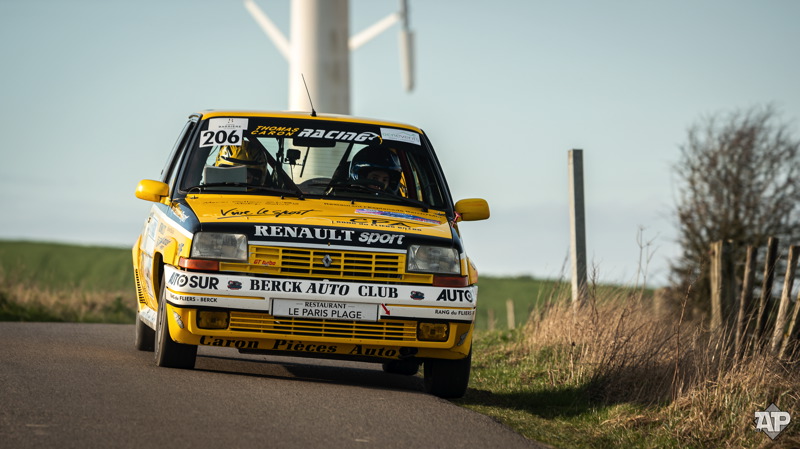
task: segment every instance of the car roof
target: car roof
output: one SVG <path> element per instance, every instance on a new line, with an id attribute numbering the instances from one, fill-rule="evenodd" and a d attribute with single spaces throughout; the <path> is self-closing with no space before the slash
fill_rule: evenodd
<path id="1" fill-rule="evenodd" d="M 422 133 L 421 129 L 412 125 L 396 122 L 370 118 L 365 118 L 346 115 L 322 113 L 317 113 L 313 115 L 309 112 L 287 111 L 267 111 L 245 110 L 205 110 L 197 113 L 200 119 L 204 119 L 218 117 L 267 117 L 288 118 L 327 121 L 334 121 L 351 122 L 403 128 Z"/>

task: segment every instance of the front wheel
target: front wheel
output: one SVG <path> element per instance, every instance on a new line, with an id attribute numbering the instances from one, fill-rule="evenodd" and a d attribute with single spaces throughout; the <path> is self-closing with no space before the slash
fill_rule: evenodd
<path id="1" fill-rule="evenodd" d="M 169 327 L 166 304 L 166 288 L 164 280 L 162 278 L 159 299 L 159 306 L 157 319 L 155 349 L 155 361 L 157 366 L 174 368 L 193 369 L 195 364 L 197 351 L 197 346 L 178 343 L 172 340 L 169 331 Z"/>
<path id="2" fill-rule="evenodd" d="M 471 368 L 471 350 L 467 358 L 455 360 L 437 359 L 432 359 L 424 361 L 424 384 L 425 392 L 445 399 L 462 397 L 466 392 L 468 386 Z"/>

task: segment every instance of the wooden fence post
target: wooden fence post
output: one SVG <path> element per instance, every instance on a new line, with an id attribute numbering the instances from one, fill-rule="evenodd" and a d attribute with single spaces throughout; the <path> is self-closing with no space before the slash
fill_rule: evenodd
<path id="1" fill-rule="evenodd" d="M 747 246 L 747 256 L 744 273 L 742 290 L 739 300 L 739 307 L 736 325 L 736 329 L 735 352 L 738 356 L 742 354 L 744 340 L 752 317 L 752 298 L 754 286 L 755 270 L 758 249 L 753 246 Z"/>
<path id="2" fill-rule="evenodd" d="M 732 315 L 733 301 L 733 290 L 734 279 L 730 257 L 731 249 L 731 243 L 727 241 L 718 241 L 711 244 L 712 255 L 710 267 L 711 301 L 711 328 L 715 329 L 721 326 L 730 324 Z"/>
<path id="3" fill-rule="evenodd" d="M 799 292 L 795 303 L 793 312 L 789 322 L 789 325 L 780 351 L 779 358 L 784 358 L 789 345 L 796 341 L 800 340 L 798 333 L 800 329 L 800 323 L 798 323 L 798 316 L 800 313 L 800 292 Z"/>
<path id="4" fill-rule="evenodd" d="M 767 334 L 767 322 L 769 315 L 768 310 L 773 289 L 775 268 L 778 258 L 778 246 L 779 240 L 774 237 L 769 237 L 765 259 L 765 263 L 762 287 L 755 319 L 755 325 L 754 338 L 760 342 L 762 337 Z"/>
<path id="5" fill-rule="evenodd" d="M 774 327 L 771 344 L 771 351 L 777 355 L 779 347 L 783 339 L 788 318 L 788 312 L 792 287 L 794 278 L 794 274 L 797 264 L 798 251 L 800 246 L 790 246 L 783 289 Z"/>
<path id="6" fill-rule="evenodd" d="M 496 323 L 494 309 L 489 308 L 487 311 L 488 317 L 488 330 L 490 331 L 494 331 Z"/>
<path id="7" fill-rule="evenodd" d="M 515 316 L 514 303 L 512 299 L 507 299 L 506 303 L 507 319 L 507 323 L 508 329 L 515 329 Z"/>

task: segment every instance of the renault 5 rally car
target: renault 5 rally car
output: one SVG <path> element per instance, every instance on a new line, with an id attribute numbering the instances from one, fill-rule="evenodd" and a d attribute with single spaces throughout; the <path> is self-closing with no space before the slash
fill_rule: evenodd
<path id="1" fill-rule="evenodd" d="M 458 228 L 459 222 L 489 218 L 487 201 L 467 198 L 453 204 L 445 177 L 427 135 L 418 127 L 378 120 L 319 114 L 276 112 L 206 111 L 190 115 L 158 180 L 143 179 L 136 188 L 136 197 L 153 203 L 132 253 L 138 300 L 135 348 L 154 352 L 157 366 L 192 369 L 200 346 L 227 347 L 241 352 L 329 358 L 382 363 L 386 372 L 414 375 L 423 366 L 425 391 L 441 397 L 461 397 L 469 382 L 472 338 L 477 300 L 477 271 L 466 254 Z"/>

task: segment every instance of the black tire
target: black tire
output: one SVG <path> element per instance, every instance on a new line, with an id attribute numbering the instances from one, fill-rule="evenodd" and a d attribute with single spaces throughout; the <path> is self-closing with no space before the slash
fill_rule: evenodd
<path id="1" fill-rule="evenodd" d="M 383 371 L 387 373 L 395 374 L 412 376 L 417 374 L 420 366 L 420 362 L 416 361 L 408 360 L 394 360 L 382 364 Z"/>
<path id="2" fill-rule="evenodd" d="M 432 359 L 424 361 L 424 384 L 425 392 L 445 399 L 458 398 L 463 397 L 468 387 L 471 367 L 471 352 L 466 358 L 456 360 Z"/>
<path id="3" fill-rule="evenodd" d="M 140 351 L 154 352 L 155 347 L 155 331 L 146 324 L 143 321 L 137 312 L 135 328 L 135 348 Z"/>
<path id="4" fill-rule="evenodd" d="M 155 353 L 156 366 L 187 369 L 193 369 L 196 361 L 197 349 L 197 345 L 188 345 L 175 342 L 170 335 L 166 307 L 166 288 L 162 278 L 159 296 L 159 305 L 156 330 Z"/>

